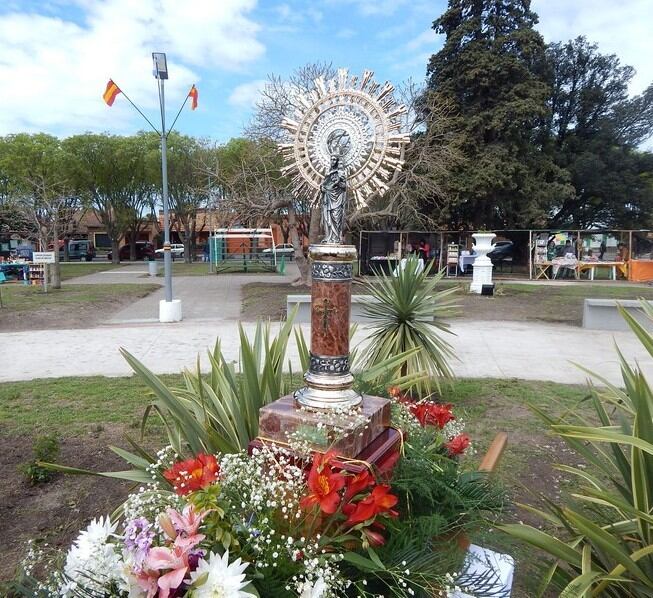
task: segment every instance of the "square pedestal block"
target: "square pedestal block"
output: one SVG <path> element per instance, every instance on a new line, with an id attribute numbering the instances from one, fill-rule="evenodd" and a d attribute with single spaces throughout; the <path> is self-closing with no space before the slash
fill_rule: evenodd
<path id="1" fill-rule="evenodd" d="M 315 450 L 324 451 L 331 448 L 344 458 L 355 458 L 378 437 L 390 424 L 390 401 L 382 398 L 365 395 L 357 415 L 351 415 L 329 412 L 316 411 L 297 406 L 292 395 L 287 395 L 261 409 L 259 417 L 259 437 L 263 442 L 268 441 L 286 444 L 290 438 L 300 439 L 310 444 Z"/>

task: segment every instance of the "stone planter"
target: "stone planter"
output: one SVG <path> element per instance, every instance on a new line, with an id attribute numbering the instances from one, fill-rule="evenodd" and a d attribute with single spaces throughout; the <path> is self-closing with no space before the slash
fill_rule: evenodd
<path id="1" fill-rule="evenodd" d="M 492 272 L 493 266 L 491 260 L 486 256 L 493 249 L 492 240 L 497 236 L 493 233 L 474 233 L 472 236 L 475 242 L 474 246 L 477 256 L 473 264 L 473 280 L 470 286 L 470 292 L 480 294 L 482 290 L 482 286 L 492 284 Z"/>

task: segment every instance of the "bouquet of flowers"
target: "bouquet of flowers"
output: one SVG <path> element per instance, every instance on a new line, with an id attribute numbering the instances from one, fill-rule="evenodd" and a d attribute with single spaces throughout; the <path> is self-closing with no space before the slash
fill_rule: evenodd
<path id="1" fill-rule="evenodd" d="M 264 444 L 248 453 L 198 454 L 185 459 L 168 446 L 143 465 L 151 480 L 133 493 L 112 517 L 95 520 L 76 539 L 61 568 L 45 581 L 32 580 L 32 595 L 76 597 L 122 596 L 131 598 L 216 597 L 226 598 L 275 597 L 327 598 L 338 596 L 445 596 L 457 589 L 456 572 L 462 562 L 455 543 L 442 540 L 453 531 L 463 529 L 473 514 L 498 509 L 486 477 L 466 479 L 458 458 L 470 449 L 470 440 L 449 406 L 427 401 L 413 402 L 393 390 L 393 422 L 405 438 L 400 449 L 385 459 L 382 466 L 351 473 L 334 451 L 303 453 L 298 448 Z M 473 486 L 474 493 L 464 493 Z"/>

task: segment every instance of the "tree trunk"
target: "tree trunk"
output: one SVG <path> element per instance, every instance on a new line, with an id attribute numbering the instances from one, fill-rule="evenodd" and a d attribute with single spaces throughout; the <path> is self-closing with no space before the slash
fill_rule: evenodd
<path id="1" fill-rule="evenodd" d="M 298 232 L 294 207 L 289 206 L 288 210 L 289 236 L 294 248 L 295 254 L 295 260 L 300 273 L 300 277 L 298 284 L 307 286 L 311 286 L 309 261 L 306 258 L 304 254 L 303 241 Z"/>
<path id="2" fill-rule="evenodd" d="M 52 289 L 61 289 L 61 274 L 60 267 L 59 244 L 58 240 L 59 234 L 59 229 L 58 224 L 55 217 L 53 225 L 54 249 L 55 247 L 54 255 L 55 261 L 52 265 L 51 274 L 52 274 L 51 281 L 51 285 Z"/>
<path id="3" fill-rule="evenodd" d="M 185 234 L 183 242 L 184 248 L 184 262 L 190 264 L 192 260 L 191 261 L 192 253 L 192 238 L 190 234 Z"/>
<path id="4" fill-rule="evenodd" d="M 321 212 L 319 208 L 315 207 L 311 208 L 309 228 L 309 244 L 316 244 L 320 241 Z"/>
<path id="5" fill-rule="evenodd" d="M 128 234 L 130 250 L 130 261 L 134 261 L 137 259 L 136 252 L 136 238 L 137 234 L 135 230 L 131 230 Z"/>
<path id="6" fill-rule="evenodd" d="M 112 264 L 119 264 L 120 262 L 119 249 L 119 243 L 117 239 L 113 239 L 111 240 L 112 252 Z"/>

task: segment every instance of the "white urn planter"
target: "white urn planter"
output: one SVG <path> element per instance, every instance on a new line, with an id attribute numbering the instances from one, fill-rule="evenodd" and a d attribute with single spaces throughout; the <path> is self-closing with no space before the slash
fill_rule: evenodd
<path id="1" fill-rule="evenodd" d="M 493 248 L 492 240 L 497 236 L 493 233 L 475 233 L 471 236 L 474 238 L 474 249 L 477 256 L 473 264 L 473 279 L 470 288 L 470 292 L 474 293 L 481 294 L 483 285 L 487 285 L 492 284 L 492 275 L 493 265 L 487 255 Z"/>

